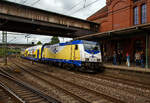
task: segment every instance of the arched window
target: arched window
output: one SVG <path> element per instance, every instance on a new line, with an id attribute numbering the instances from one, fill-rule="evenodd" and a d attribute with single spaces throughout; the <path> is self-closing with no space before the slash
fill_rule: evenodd
<path id="1" fill-rule="evenodd" d="M 133 8 L 134 20 L 134 25 L 139 24 L 139 20 L 138 11 L 138 7 L 137 6 Z"/>
<path id="2" fill-rule="evenodd" d="M 147 16 L 146 13 L 147 15 L 146 4 L 142 4 L 141 7 L 141 23 L 143 24 L 147 22 Z"/>

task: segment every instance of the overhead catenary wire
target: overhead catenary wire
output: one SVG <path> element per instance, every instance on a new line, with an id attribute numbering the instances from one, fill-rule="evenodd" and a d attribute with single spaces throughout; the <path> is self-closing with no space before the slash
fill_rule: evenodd
<path id="1" fill-rule="evenodd" d="M 9 43 L 17 39 L 17 37 L 14 37 L 14 38 L 7 42 L 8 43 Z"/>
<path id="2" fill-rule="evenodd" d="M 26 0 L 21 4 L 25 4 L 28 0 Z"/>
<path id="3" fill-rule="evenodd" d="M 84 9 L 90 6 L 100 0 L 97 0 L 93 1 L 93 2 L 89 4 L 84 6 L 84 7 L 77 10 L 71 14 L 71 15 L 80 11 L 83 9 Z"/>
<path id="4" fill-rule="evenodd" d="M 37 0 L 31 4 L 29 5 L 33 6 L 42 0 Z"/>
<path id="5" fill-rule="evenodd" d="M 20 0 L 19 4 L 20 2 L 20 5 L 23 1 L 24 0 Z"/>
<path id="6" fill-rule="evenodd" d="M 67 9 L 67 11 L 66 11 L 63 13 L 68 12 L 68 10 L 70 11 L 74 9 L 76 7 L 81 3 L 84 1 L 82 0 L 80 1 L 71 7 L 72 8 Z"/>
<path id="7" fill-rule="evenodd" d="M 77 6 L 82 2 L 84 2 L 82 0 L 67 10 L 71 10 Z"/>
<path id="8" fill-rule="evenodd" d="M 20 4 L 24 4 L 29 0 L 20 0 L 19 4 L 20 2 Z M 15 0 L 15 2 L 16 2 L 16 1 Z"/>
<path id="9" fill-rule="evenodd" d="M 86 8 L 99 1 L 100 0 L 96 0 L 92 2 L 79 9 L 74 12 L 69 15 L 71 15 L 80 11 L 85 8 Z"/>

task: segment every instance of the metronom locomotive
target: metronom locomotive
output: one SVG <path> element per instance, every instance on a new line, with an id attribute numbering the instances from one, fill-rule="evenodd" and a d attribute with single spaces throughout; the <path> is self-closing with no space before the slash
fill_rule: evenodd
<path id="1" fill-rule="evenodd" d="M 82 71 L 91 72 L 100 71 L 102 70 L 100 66 L 101 66 L 102 62 L 102 58 L 100 49 L 100 45 L 96 42 L 81 40 L 77 40 L 73 41 L 64 43 L 60 43 L 52 45 L 51 44 L 47 44 L 35 46 L 28 48 L 23 51 L 22 52 L 22 56 L 20 57 L 27 59 L 35 61 L 48 63 L 50 64 L 54 64 L 64 68 L 77 70 Z"/>

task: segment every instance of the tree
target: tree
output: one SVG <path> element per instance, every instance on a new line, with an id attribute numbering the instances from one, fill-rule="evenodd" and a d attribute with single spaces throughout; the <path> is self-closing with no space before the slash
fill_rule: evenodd
<path id="1" fill-rule="evenodd" d="M 37 44 L 38 45 L 42 44 L 42 42 L 40 41 L 38 41 Z"/>
<path id="2" fill-rule="evenodd" d="M 50 44 L 55 44 L 60 42 L 59 38 L 54 36 L 51 38 Z"/>

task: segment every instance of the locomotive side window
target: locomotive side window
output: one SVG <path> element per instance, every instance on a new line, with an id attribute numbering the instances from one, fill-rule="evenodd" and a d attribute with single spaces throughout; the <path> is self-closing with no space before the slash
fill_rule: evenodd
<path id="1" fill-rule="evenodd" d="M 75 50 L 78 50 L 78 45 L 75 45 Z"/>

